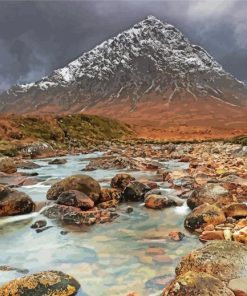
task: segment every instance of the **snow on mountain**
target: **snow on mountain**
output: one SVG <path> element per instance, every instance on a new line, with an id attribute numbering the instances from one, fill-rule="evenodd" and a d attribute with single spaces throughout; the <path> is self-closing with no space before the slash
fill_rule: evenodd
<path id="1" fill-rule="evenodd" d="M 27 104 L 36 108 L 45 103 L 62 104 L 78 104 L 85 108 L 84 101 L 92 103 L 98 100 L 109 99 L 118 99 L 122 97 L 130 98 L 134 104 L 145 95 L 150 94 L 161 96 L 169 103 L 181 94 L 195 98 L 209 96 L 230 104 L 239 105 L 246 102 L 247 92 L 245 86 L 228 73 L 200 46 L 191 44 L 178 29 L 171 25 L 162 22 L 153 16 L 149 16 L 129 29 L 102 43 L 62 68 L 56 70 L 48 76 L 34 83 L 14 86 L 0 97 L 3 110 L 8 110 L 8 104 L 17 101 L 24 100 Z"/>

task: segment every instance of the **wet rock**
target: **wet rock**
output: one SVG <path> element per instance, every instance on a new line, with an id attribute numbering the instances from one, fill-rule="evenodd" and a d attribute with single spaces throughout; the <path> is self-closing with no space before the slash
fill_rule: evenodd
<path id="1" fill-rule="evenodd" d="M 0 185 L 0 216 L 9 216 L 25 214 L 29 213 L 33 211 L 35 207 L 35 205 L 31 198 L 26 194 L 22 192 L 17 191 L 4 186 Z"/>
<path id="2" fill-rule="evenodd" d="M 175 206 L 177 205 L 175 201 L 168 198 L 170 197 L 164 195 L 160 195 L 150 194 L 152 195 L 148 195 L 145 199 L 145 206 L 148 208 L 157 209 L 161 209 L 166 207 Z"/>
<path id="3" fill-rule="evenodd" d="M 70 232 L 66 231 L 60 231 L 60 234 L 62 235 L 66 235 Z"/>
<path id="4" fill-rule="evenodd" d="M 214 204 L 216 203 L 220 205 L 223 205 L 233 201 L 232 200 L 232 199 L 229 195 L 229 191 L 219 184 L 215 183 L 208 183 L 195 190 L 194 191 L 192 195 L 188 198 L 187 203 L 190 208 L 193 209 L 204 203 Z"/>
<path id="5" fill-rule="evenodd" d="M 10 266 L 6 265 L 1 265 L 0 267 L 0 271 L 18 271 L 16 272 L 25 274 L 29 272 L 29 271 L 28 269 L 24 269 Z"/>
<path id="6" fill-rule="evenodd" d="M 100 192 L 99 203 L 108 201 L 113 200 L 120 200 L 120 198 L 121 192 L 119 190 L 110 188 L 102 188 Z"/>
<path id="7" fill-rule="evenodd" d="M 213 225 L 217 225 L 223 223 L 226 219 L 223 210 L 218 207 L 219 206 L 207 204 L 204 204 L 194 209 L 185 219 L 184 224 L 185 228 L 189 229 L 190 230 L 194 230 L 211 224 Z"/>
<path id="8" fill-rule="evenodd" d="M 225 206 L 223 210 L 224 210 L 226 217 L 243 218 L 247 217 L 247 204 L 241 203 L 232 203 L 232 204 Z"/>
<path id="9" fill-rule="evenodd" d="M 23 160 L 20 161 L 16 164 L 17 168 L 24 169 L 36 169 L 41 167 L 41 166 L 31 161 Z"/>
<path id="10" fill-rule="evenodd" d="M 98 208 L 94 208 L 90 210 L 84 211 L 81 210 L 81 209 L 69 206 L 55 204 L 43 210 L 42 214 L 51 219 L 56 219 L 64 222 L 68 224 L 84 225 L 92 225 L 96 223 L 102 223 L 109 222 L 116 218 L 114 214 L 109 211 L 103 210 L 99 210 Z"/>
<path id="11" fill-rule="evenodd" d="M 88 210 L 93 208 L 94 206 L 94 201 L 90 198 L 84 193 L 77 190 L 71 190 L 61 193 L 56 201 L 57 204 L 71 206 L 79 208 L 83 210 Z"/>
<path id="12" fill-rule="evenodd" d="M 116 188 L 121 190 L 125 189 L 125 188 L 130 182 L 135 180 L 135 178 L 131 176 L 130 175 L 125 173 L 120 173 L 122 174 L 117 174 L 112 178 L 111 182 L 111 186 L 112 188 Z"/>
<path id="13" fill-rule="evenodd" d="M 177 231 L 173 231 L 169 233 L 169 237 L 173 240 L 175 241 L 179 241 L 184 240 L 182 239 L 186 236 L 181 232 Z"/>
<path id="14" fill-rule="evenodd" d="M 131 213 L 134 211 L 133 207 L 128 206 L 126 209 L 126 213 L 130 214 Z"/>
<path id="15" fill-rule="evenodd" d="M 57 200 L 60 194 L 66 191 L 73 190 L 77 190 L 84 193 L 89 197 L 95 202 L 97 202 L 99 198 L 100 190 L 100 186 L 98 182 L 89 176 L 85 175 L 73 175 L 75 176 L 68 177 L 58 182 L 57 182 L 51 186 L 47 193 L 47 199 L 50 200 Z"/>
<path id="16" fill-rule="evenodd" d="M 53 165 L 53 164 L 57 165 L 61 165 L 67 163 L 67 160 L 65 159 L 61 159 L 58 158 L 54 159 L 48 162 L 49 165 Z"/>
<path id="17" fill-rule="evenodd" d="M 218 230 L 216 231 L 203 231 L 201 235 L 199 237 L 201 241 L 218 240 L 225 240 L 224 231 L 222 230 Z"/>
<path id="18" fill-rule="evenodd" d="M 216 240 L 206 244 L 201 248 L 191 251 L 187 256 L 183 257 L 180 263 L 176 269 L 176 274 L 180 275 L 184 274 L 189 271 L 200 272 L 205 272 L 214 276 L 218 278 L 223 281 L 228 281 L 235 278 L 243 277 L 247 276 L 247 247 L 240 243 L 232 241 L 222 241 Z"/>
<path id="19" fill-rule="evenodd" d="M 80 287 L 80 284 L 72 277 L 62 272 L 58 271 L 45 271 L 25 276 L 21 278 L 15 279 L 7 283 L 0 287 L 0 295 L 7 296 L 27 296 L 38 295 L 65 296 L 76 295 L 76 294 Z"/>
<path id="20" fill-rule="evenodd" d="M 0 157 L 0 172 L 3 172 L 9 174 L 15 173 L 17 170 L 16 164 L 15 164 L 14 160 L 9 157 Z"/>
<path id="21" fill-rule="evenodd" d="M 49 229 L 53 227 L 54 226 L 46 226 L 42 228 L 37 228 L 36 231 L 38 233 L 40 233 Z"/>
<path id="22" fill-rule="evenodd" d="M 229 296 L 234 296 L 234 293 L 229 289 L 227 287 L 224 283 L 215 277 L 206 273 L 202 272 L 196 272 L 190 271 L 186 273 L 179 276 L 173 281 L 169 285 L 163 292 L 162 296 L 207 296 L 211 295 L 214 296 L 222 296 L 220 295 Z"/>
<path id="23" fill-rule="evenodd" d="M 45 220 L 37 220 L 39 221 L 35 221 L 31 226 L 31 228 L 36 229 L 44 227 L 47 225 L 47 221 Z"/>
<path id="24" fill-rule="evenodd" d="M 238 278 L 230 280 L 228 284 L 228 288 L 233 291 L 235 296 L 246 296 L 247 294 L 247 277 L 240 277 L 242 278 Z"/>
<path id="25" fill-rule="evenodd" d="M 150 190 L 150 188 L 144 184 L 137 181 L 133 181 L 127 185 L 124 190 L 122 194 L 122 196 L 125 201 L 140 201 L 144 199 L 144 196 L 146 192 Z"/>

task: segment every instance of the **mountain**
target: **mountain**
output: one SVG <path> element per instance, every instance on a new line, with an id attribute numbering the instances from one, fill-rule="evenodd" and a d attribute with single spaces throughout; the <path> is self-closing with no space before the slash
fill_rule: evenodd
<path id="1" fill-rule="evenodd" d="M 182 33 L 172 25 L 162 22 L 153 16 L 149 16 L 129 29 L 95 47 L 64 67 L 56 70 L 49 75 L 36 82 L 27 84 L 14 86 L 0 96 L 0 112 L 17 112 L 21 113 L 34 112 L 54 113 L 61 112 L 91 112 L 120 118 L 128 116 L 133 117 L 135 113 L 137 118 L 143 115 L 149 118 L 148 114 L 143 114 L 152 108 L 157 107 L 154 111 L 158 114 L 162 110 L 175 111 L 178 105 L 180 109 L 192 104 L 202 110 L 204 105 L 218 106 L 217 113 L 226 108 L 228 113 L 231 108 L 243 107 L 247 106 L 247 91 L 246 86 L 224 70 L 202 47 L 190 43 L 188 39 L 184 37 Z M 210 107 L 208 112 L 214 112 L 214 107 Z"/>
<path id="2" fill-rule="evenodd" d="M 8 109 L 8 104 L 14 102 L 32 104 L 26 108 L 34 107 L 38 109 L 47 103 L 65 106 L 81 103 L 81 109 L 86 107 L 85 102 L 91 104 L 97 100 L 108 99 L 117 99 L 129 97 L 132 101 L 132 106 L 145 95 L 152 93 L 160 95 L 169 102 L 180 95 L 185 94 L 194 98 L 210 96 L 223 101 L 238 105 L 246 104 L 247 92 L 243 83 L 239 82 L 231 75 L 223 70 L 222 66 L 217 63 L 202 47 L 191 44 L 180 31 L 170 24 L 163 23 L 151 15 L 132 28 L 106 41 L 62 68 L 54 71 L 51 75 L 33 83 L 14 86 L 1 96 L 2 110 Z"/>

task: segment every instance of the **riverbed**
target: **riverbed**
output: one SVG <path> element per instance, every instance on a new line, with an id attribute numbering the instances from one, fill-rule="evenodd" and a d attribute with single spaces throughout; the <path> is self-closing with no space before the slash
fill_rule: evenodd
<path id="1" fill-rule="evenodd" d="M 198 247 L 200 243 L 195 236 L 185 231 L 183 225 L 184 217 L 189 211 L 186 205 L 158 210 L 146 209 L 142 203 L 122 203 L 118 209 L 119 217 L 111 223 L 99 224 L 88 227 L 82 227 L 63 225 L 56 221 L 47 219 L 48 225 L 53 227 L 41 233 L 37 233 L 29 227 L 34 221 L 45 218 L 39 212 L 23 216 L 4 218 L 0 219 L 0 228 L 1 240 L 0 249 L 1 255 L 0 264 L 18 268 L 20 271 L 0 271 L 0 285 L 14 278 L 22 276 L 25 271 L 34 272 L 48 270 L 59 270 L 72 275 L 81 283 L 81 289 L 78 295 L 118 296 L 124 296 L 133 291 L 143 295 L 159 295 L 163 288 L 175 275 L 175 268 L 180 258 L 191 250 Z M 36 202 L 45 201 L 47 191 L 53 183 L 65 177 L 76 174 L 87 174 L 99 181 L 102 187 L 108 187 L 111 178 L 120 171 L 116 170 L 98 170 L 87 172 L 80 171 L 89 163 L 90 158 L 100 157 L 103 153 L 97 152 L 89 154 L 70 156 L 65 156 L 67 163 L 62 165 L 48 165 L 49 159 L 38 159 L 34 161 L 42 167 L 29 171 L 38 173 L 38 184 L 21 187 L 17 189 L 25 192 Z M 184 169 L 188 164 L 172 160 L 161 164 L 170 169 Z M 168 235 L 171 230 L 181 231 L 186 235 L 184 239 L 178 242 L 170 239 Z M 152 179 L 156 172 L 127 171 L 138 179 L 145 177 Z M 130 214 L 126 212 L 127 205 L 134 209 Z M 167 188 L 165 183 L 159 185 L 169 192 L 173 190 Z"/>

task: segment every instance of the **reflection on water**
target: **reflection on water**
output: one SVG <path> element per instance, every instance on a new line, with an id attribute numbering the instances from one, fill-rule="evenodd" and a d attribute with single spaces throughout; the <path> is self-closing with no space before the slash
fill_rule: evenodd
<path id="1" fill-rule="evenodd" d="M 123 296 L 132 291 L 138 292 L 142 295 L 157 295 L 168 281 L 174 276 L 174 269 L 180 257 L 200 244 L 191 234 L 187 233 L 183 241 L 179 242 L 172 241 L 167 237 L 170 231 L 175 230 L 185 231 L 183 227 L 184 216 L 189 209 L 185 206 L 154 211 L 146 208 L 141 203 L 131 203 L 134 210 L 130 215 L 124 211 L 129 204 L 121 204 L 120 209 L 120 217 L 111 223 L 96 225 L 89 227 L 75 227 L 62 225 L 54 221 L 49 220 L 47 224 L 53 227 L 39 234 L 29 227 L 34 220 L 45 218 L 38 213 L 23 216 L 0 219 L 0 229 L 1 241 L 0 248 L 1 254 L 0 265 L 8 265 L 22 269 L 27 269 L 31 272 L 53 269 L 61 270 L 72 275 L 81 283 L 82 289 L 78 295 Z M 26 192 L 36 201 L 45 200 L 46 191 L 49 187 L 48 183 L 55 179 L 59 179 L 77 173 L 85 173 L 80 171 L 88 162 L 85 158 L 100 156 L 100 153 L 83 156 L 69 156 L 65 158 L 69 161 L 63 165 L 48 165 L 48 160 L 36 160 L 42 167 L 35 170 L 42 179 L 41 183 L 31 186 L 22 187 L 21 190 Z M 101 181 L 103 185 L 118 171 L 112 170 L 99 170 L 86 173 Z M 0 272 L 0 284 L 23 275 L 15 271 Z M 177 162 L 163 163 L 176 169 L 181 165 Z M 148 176 L 147 172 L 132 172 L 139 177 Z M 62 235 L 61 230 L 67 230 L 68 234 Z"/>

